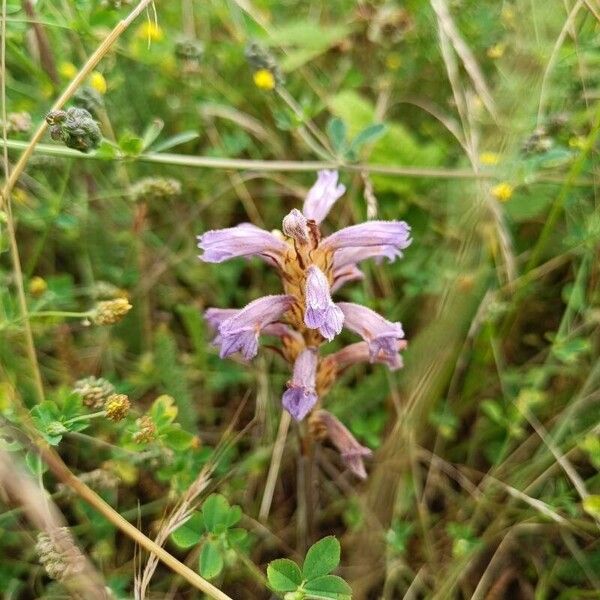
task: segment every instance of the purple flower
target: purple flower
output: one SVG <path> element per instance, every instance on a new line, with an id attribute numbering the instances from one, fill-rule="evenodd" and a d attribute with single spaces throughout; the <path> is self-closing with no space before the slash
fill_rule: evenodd
<path id="1" fill-rule="evenodd" d="M 402 253 L 399 247 L 388 245 L 380 246 L 363 246 L 343 248 L 336 251 L 334 255 L 334 269 L 339 269 L 345 266 L 354 264 L 370 258 L 387 258 L 389 262 L 394 262 L 397 257 L 401 257 Z"/>
<path id="2" fill-rule="evenodd" d="M 330 293 L 329 284 L 325 275 L 318 267 L 311 265 L 307 270 L 305 293 L 305 297 L 306 307 L 304 319 L 306 326 L 312 329 L 317 329 L 326 339 L 331 340 L 341 331 L 344 319 L 341 310 L 333 303 Z"/>
<path id="3" fill-rule="evenodd" d="M 257 354 L 258 348 L 258 338 L 261 331 L 268 325 L 277 321 L 294 303 L 294 296 L 284 295 L 274 295 L 260 298 L 250 303 L 227 318 L 221 321 L 218 327 L 219 334 L 215 340 L 220 347 L 220 357 L 224 358 L 240 350 L 245 359 L 249 360 Z M 217 313 L 213 313 L 206 318 L 216 318 Z"/>
<path id="4" fill-rule="evenodd" d="M 309 242 L 309 231 L 306 218 L 298 209 L 294 209 L 283 219 L 282 226 L 284 234 L 294 239 L 300 243 L 305 244 Z"/>
<path id="5" fill-rule="evenodd" d="M 310 411 L 316 403 L 318 399 L 315 389 L 316 372 L 317 364 L 317 355 L 315 350 L 311 348 L 307 348 L 302 351 L 296 359 L 294 366 L 292 380 L 287 384 L 288 388 L 284 393 L 282 399 L 283 406 L 291 415 L 297 421 L 301 421 Z"/>
<path id="6" fill-rule="evenodd" d="M 316 416 L 319 421 L 325 426 L 327 433 L 329 439 L 339 452 L 343 461 L 351 472 L 361 479 L 365 479 L 367 476 L 363 461 L 363 457 L 369 457 L 373 454 L 370 449 L 363 446 L 357 441 L 349 430 L 332 414 L 324 410 L 319 410 Z"/>
<path id="7" fill-rule="evenodd" d="M 344 302 L 337 305 L 344 314 L 344 323 L 346 327 L 361 336 L 369 344 L 369 352 L 371 361 L 386 362 L 392 365 L 397 359 L 398 341 L 404 338 L 404 332 L 401 324 L 390 322 L 374 311 L 366 307 L 357 304 Z"/>
<path id="8" fill-rule="evenodd" d="M 340 268 L 336 268 L 334 263 L 333 277 L 334 281 L 331 287 L 331 292 L 334 293 L 347 283 L 364 279 L 364 274 L 356 265 L 352 264 L 347 265 Z"/>
<path id="9" fill-rule="evenodd" d="M 344 228 L 330 235 L 321 242 L 322 246 L 335 251 L 350 248 L 384 247 L 383 254 L 389 257 L 391 252 L 400 255 L 399 251 L 408 247 L 411 243 L 410 234 L 411 228 L 403 221 L 371 221 Z M 376 255 L 368 252 L 364 252 L 364 259 Z"/>
<path id="10" fill-rule="evenodd" d="M 373 357 L 368 343 L 364 341 L 353 343 L 328 356 L 327 359 L 335 362 L 338 370 L 341 370 L 353 365 L 361 363 L 370 362 L 381 363 L 386 364 L 391 371 L 397 370 L 403 367 L 403 362 L 402 357 L 399 352 L 405 349 L 407 345 L 406 340 L 396 340 L 396 352 L 392 355 L 382 352 Z"/>
<path id="11" fill-rule="evenodd" d="M 219 263 L 232 258 L 240 257 L 259 256 L 272 262 L 279 263 L 282 255 L 287 249 L 287 244 L 273 234 L 248 223 L 244 223 L 234 227 L 206 232 L 198 237 L 198 246 L 204 253 L 198 257 L 205 262 Z"/>
<path id="12" fill-rule="evenodd" d="M 337 171 L 331 170 L 323 170 L 318 172 L 318 177 L 316 182 L 310 190 L 305 200 L 302 212 L 307 219 L 312 219 L 318 224 L 322 222 L 325 218 L 338 198 L 344 194 L 346 187 L 342 184 L 338 184 L 338 175 Z"/>

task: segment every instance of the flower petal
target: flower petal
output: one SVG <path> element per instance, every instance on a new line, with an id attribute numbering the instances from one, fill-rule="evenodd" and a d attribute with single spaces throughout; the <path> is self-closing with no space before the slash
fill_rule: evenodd
<path id="1" fill-rule="evenodd" d="M 332 300 L 330 294 L 329 283 L 324 273 L 316 265 L 312 265 L 307 268 L 307 273 L 305 291 L 305 302 L 306 306 L 304 320 L 307 327 L 318 330 L 326 339 L 330 340 L 341 331 L 343 323 L 343 315 L 335 305 Z"/>
<path id="2" fill-rule="evenodd" d="M 356 440 L 352 434 L 334 415 L 327 411 L 323 410 L 319 410 L 315 416 L 316 420 L 324 425 L 329 439 L 339 452 L 342 459 L 351 472 L 361 479 L 365 479 L 367 476 L 363 461 L 363 457 L 371 457 L 372 451 L 368 448 L 363 446 Z"/>
<path id="3" fill-rule="evenodd" d="M 220 344 L 220 357 L 224 358 L 239 350 L 247 361 L 255 356 L 258 350 L 258 336 L 266 326 L 277 321 L 294 303 L 294 296 L 284 295 L 262 297 L 250 303 L 242 309 L 237 311 L 226 319 L 222 320 L 218 327 L 219 334 L 216 342 Z M 213 317 L 218 313 L 212 313 Z"/>
<path id="4" fill-rule="evenodd" d="M 307 348 L 302 351 L 296 359 L 294 366 L 292 379 L 288 384 L 288 388 L 284 393 L 282 399 L 283 406 L 292 416 L 295 420 L 300 421 L 307 415 L 316 403 L 318 399 L 315 389 L 317 362 L 317 354 L 315 350 L 311 348 Z"/>
<path id="5" fill-rule="evenodd" d="M 397 251 L 407 248 L 411 242 L 410 235 L 411 229 L 409 225 L 403 221 L 370 221 L 342 229 L 330 235 L 320 243 L 324 247 L 336 251 L 347 248 L 388 247 L 384 252 L 387 257 L 391 251 Z"/>
<path id="6" fill-rule="evenodd" d="M 306 217 L 297 209 L 293 209 L 283 220 L 282 225 L 282 229 L 285 235 L 294 239 L 298 242 L 304 244 L 309 243 L 309 231 Z"/>
<path id="7" fill-rule="evenodd" d="M 338 184 L 338 172 L 334 170 L 323 170 L 318 172 L 317 181 L 310 190 L 305 200 L 302 212 L 307 219 L 312 219 L 318 224 L 323 221 L 331 209 L 334 203 L 344 194 L 346 189 L 343 184 Z"/>
<path id="8" fill-rule="evenodd" d="M 205 262 L 219 263 L 232 258 L 241 257 L 257 256 L 278 262 L 287 248 L 286 243 L 273 234 L 248 223 L 244 223 L 234 227 L 217 230 L 212 230 L 198 236 L 198 246 L 204 253 L 198 257 Z"/>
<path id="9" fill-rule="evenodd" d="M 392 323 L 371 309 L 357 304 L 343 302 L 338 304 L 344 315 L 344 323 L 346 327 L 359 335 L 368 342 L 371 361 L 387 362 L 392 364 L 397 360 L 396 356 L 398 349 L 398 341 L 404 338 L 404 333 L 401 323 Z"/>

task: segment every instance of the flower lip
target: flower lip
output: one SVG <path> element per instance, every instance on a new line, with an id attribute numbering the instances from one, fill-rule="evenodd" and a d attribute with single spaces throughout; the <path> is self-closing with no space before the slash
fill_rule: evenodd
<path id="1" fill-rule="evenodd" d="M 312 410 L 318 399 L 315 388 L 317 363 L 317 354 L 314 348 L 306 348 L 297 356 L 294 366 L 292 379 L 288 384 L 288 388 L 284 393 L 282 399 L 282 405 L 291 415 L 296 421 L 300 421 Z"/>
<path id="2" fill-rule="evenodd" d="M 368 343 L 371 361 L 388 362 L 393 365 L 397 361 L 398 341 L 404 338 L 404 333 L 401 323 L 392 323 L 374 311 L 364 306 L 352 303 L 340 302 L 338 306 L 344 315 L 344 323 L 346 327 L 359 335 Z"/>
<path id="3" fill-rule="evenodd" d="M 407 248 L 413 240 L 410 238 L 411 228 L 405 221 L 370 221 L 350 226 L 333 233 L 321 242 L 323 247 L 336 251 L 347 248 L 356 248 L 380 246 L 385 248 L 384 255 L 389 257 L 389 253 Z"/>
<path id="4" fill-rule="evenodd" d="M 306 306 L 304 318 L 305 325 L 312 329 L 317 329 L 326 339 L 331 340 L 341 331 L 344 318 L 339 308 L 333 303 L 330 293 L 329 283 L 324 273 L 314 265 L 310 265 L 307 270 L 305 290 L 305 302 Z"/>
<path id="5" fill-rule="evenodd" d="M 205 262 L 218 263 L 234 258 L 257 256 L 269 260 L 278 262 L 287 248 L 285 242 L 269 232 L 248 223 L 244 223 L 233 227 L 224 229 L 208 231 L 198 237 L 198 247 L 204 252 L 198 257 Z"/>
<path id="6" fill-rule="evenodd" d="M 318 172 L 317 180 L 308 193 L 303 206 L 303 213 L 306 218 L 313 220 L 318 224 L 322 222 L 330 211 L 334 203 L 345 193 L 346 189 L 343 184 L 338 184 L 338 172 L 334 170 L 322 170 Z"/>
<path id="7" fill-rule="evenodd" d="M 292 306 L 295 301 L 294 297 L 289 295 L 280 295 L 278 296 L 265 296 L 250 303 L 242 309 L 225 313 L 225 309 L 208 309 L 206 316 L 207 320 L 217 325 L 219 333 L 213 342 L 220 346 L 220 357 L 224 358 L 239 351 L 246 360 L 251 360 L 258 352 L 258 338 L 262 330 L 270 324 L 276 322 Z"/>

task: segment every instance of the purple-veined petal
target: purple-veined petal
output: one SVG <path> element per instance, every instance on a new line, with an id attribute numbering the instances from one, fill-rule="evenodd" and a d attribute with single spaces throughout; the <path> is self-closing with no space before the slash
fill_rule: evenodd
<path id="1" fill-rule="evenodd" d="M 288 388 L 284 393 L 282 397 L 282 405 L 296 421 L 301 421 L 310 411 L 316 403 L 318 399 L 315 388 L 317 361 L 317 355 L 315 349 L 307 348 L 302 351 L 296 359 L 294 366 L 292 379 L 288 384 Z"/>
<path id="2" fill-rule="evenodd" d="M 338 172 L 334 170 L 323 170 L 318 172 L 317 180 L 308 193 L 303 206 L 303 213 L 306 218 L 314 220 L 317 224 L 321 223 L 330 211 L 333 205 L 345 192 L 346 187 L 342 184 L 338 184 Z"/>
<path id="3" fill-rule="evenodd" d="M 262 297 L 250 303 L 245 307 L 237 311 L 229 317 L 221 321 L 218 327 L 218 342 L 220 346 L 220 357 L 224 358 L 238 351 L 242 354 L 245 359 L 249 360 L 255 356 L 258 350 L 258 338 L 262 330 L 268 325 L 277 321 L 294 303 L 294 296 L 284 295 Z"/>
<path id="4" fill-rule="evenodd" d="M 404 339 L 404 333 L 401 323 L 392 323 L 371 309 L 357 304 L 343 302 L 338 304 L 344 315 L 344 326 L 358 334 L 368 343 L 370 355 L 372 361 L 378 360 L 393 363 L 398 350 L 398 340 Z"/>
<path id="5" fill-rule="evenodd" d="M 396 340 L 396 353 L 390 354 L 380 352 L 373 357 L 368 342 L 362 341 L 351 344 L 332 354 L 328 355 L 327 359 L 334 361 L 338 369 L 343 369 L 356 364 L 369 362 L 386 364 L 391 371 L 397 370 L 403 367 L 403 362 L 402 357 L 399 352 L 405 349 L 407 345 L 406 340 Z"/>
<path id="6" fill-rule="evenodd" d="M 394 248 L 398 251 L 407 248 L 412 241 L 410 237 L 411 228 L 403 221 L 371 221 L 344 228 L 330 235 L 321 242 L 322 247 L 337 251 L 348 248 L 374 247 L 379 246 L 388 247 L 385 252 L 386 257 Z"/>
<path id="7" fill-rule="evenodd" d="M 334 293 L 347 283 L 364 279 L 364 274 L 355 264 L 350 264 L 339 268 L 334 267 L 333 276 L 333 283 L 331 287 L 331 292 Z"/>
<path id="8" fill-rule="evenodd" d="M 340 269 L 346 266 L 358 263 L 369 258 L 387 258 L 389 262 L 394 262 L 397 257 L 402 257 L 402 253 L 399 247 L 391 245 L 377 245 L 373 246 L 363 246 L 342 248 L 336 251 L 334 255 L 334 270 Z"/>
<path id="9" fill-rule="evenodd" d="M 205 262 L 219 263 L 232 258 L 241 257 L 259 256 L 268 260 L 277 262 L 287 249 L 285 242 L 273 234 L 248 223 L 244 223 L 234 227 L 224 229 L 208 231 L 198 237 L 198 246 L 204 253 L 198 257 Z"/>
<path id="10" fill-rule="evenodd" d="M 304 318 L 306 326 L 313 329 L 317 329 L 326 339 L 331 340 L 341 331 L 343 323 L 343 315 L 340 310 L 336 307 L 331 298 L 328 280 L 323 272 L 318 267 L 311 265 L 307 270 L 305 293 L 305 298 L 306 308 Z"/>
<path id="11" fill-rule="evenodd" d="M 342 459 L 351 472 L 361 479 L 365 479 L 367 476 L 363 461 L 363 457 L 371 457 L 372 451 L 368 448 L 363 446 L 356 440 L 352 434 L 334 415 L 324 410 L 319 410 L 315 416 L 325 427 L 329 439 L 339 452 Z"/>

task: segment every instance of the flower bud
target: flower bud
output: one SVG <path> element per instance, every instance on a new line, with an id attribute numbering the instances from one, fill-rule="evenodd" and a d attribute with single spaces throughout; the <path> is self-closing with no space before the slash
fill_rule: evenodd
<path id="1" fill-rule="evenodd" d="M 171 178 L 149 177 L 135 182 L 131 187 L 129 191 L 133 200 L 138 201 L 142 200 L 147 202 L 167 200 L 178 197 L 181 193 L 181 184 L 178 180 Z"/>
<path id="2" fill-rule="evenodd" d="M 306 218 L 298 209 L 294 209 L 283 219 L 282 228 L 285 235 L 292 238 L 298 242 L 304 244 L 309 243 L 309 231 Z"/>
<path id="3" fill-rule="evenodd" d="M 117 422 L 123 420 L 126 416 L 130 408 L 130 402 L 126 394 L 113 394 L 108 397 L 104 406 L 106 413 L 106 418 L 112 421 Z"/>
<path id="4" fill-rule="evenodd" d="M 96 306 L 92 318 L 93 322 L 98 325 L 111 325 L 118 322 L 128 313 L 132 306 L 126 298 L 118 298 L 111 300 L 99 302 Z"/>
<path id="5" fill-rule="evenodd" d="M 84 405 L 93 409 L 99 409 L 104 405 L 109 396 L 115 393 L 115 388 L 109 381 L 103 378 L 98 378 L 91 376 L 77 381 L 74 386 L 73 391 L 77 393 L 82 397 Z"/>
<path id="6" fill-rule="evenodd" d="M 50 132 L 52 139 L 62 141 L 66 146 L 80 151 L 86 153 L 99 146 L 102 136 L 98 124 L 87 110 L 82 108 L 72 107 L 65 111 L 53 111 L 47 115 L 46 120 L 50 127 Z"/>
<path id="7" fill-rule="evenodd" d="M 150 416 L 145 415 L 135 421 L 139 429 L 133 435 L 133 439 L 135 443 L 140 444 L 151 442 L 156 438 L 156 425 Z"/>

